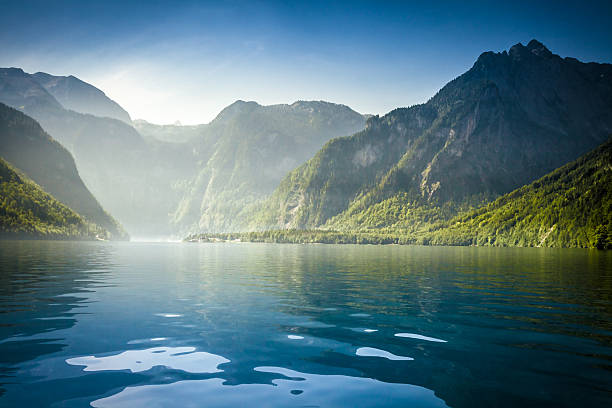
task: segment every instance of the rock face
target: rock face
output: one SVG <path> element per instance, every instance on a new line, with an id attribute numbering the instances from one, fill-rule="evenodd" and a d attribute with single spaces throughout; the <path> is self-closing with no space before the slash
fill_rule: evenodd
<path id="1" fill-rule="evenodd" d="M 100 117 L 106 117 L 120 120 L 128 124 L 132 124 L 130 116 L 121 106 L 111 99 L 107 97 L 103 91 L 73 76 L 56 76 L 41 72 L 32 75 L 32 78 L 48 91 L 63 107 L 80 113 L 91 114 Z"/>
<path id="2" fill-rule="evenodd" d="M 435 207 L 438 218 L 452 216 L 458 209 L 480 204 L 532 181 L 601 144 L 612 131 L 612 64 L 580 63 L 574 58 L 562 58 L 552 53 L 540 42 L 533 40 L 526 46 L 518 43 L 507 52 L 482 54 L 470 70 L 448 84 L 425 104 L 395 110 L 384 116 L 369 118 L 365 130 L 350 137 L 332 140 L 310 160 L 285 178 L 270 199 L 251 214 L 250 228 L 274 228 L 283 227 L 306 228 L 325 225 L 335 228 L 366 228 L 397 227 L 409 229 L 431 215 L 427 210 Z"/>
<path id="3" fill-rule="evenodd" d="M 325 142 L 334 137 L 349 135 L 363 128 L 365 124 L 365 117 L 345 106 L 321 101 L 299 101 L 289 105 L 262 106 L 255 102 L 237 101 L 223 110 L 212 122 L 204 127 L 196 143 L 197 158 L 203 167 L 189 185 L 189 190 L 174 216 L 174 222 L 178 229 L 185 232 L 214 231 L 230 231 L 242 228 L 245 224 L 243 217 L 251 206 L 269 195 L 279 183 L 283 176 L 313 155 Z"/>
<path id="4" fill-rule="evenodd" d="M 127 235 L 120 226 L 100 205 L 84 184 L 77 171 L 74 160 L 69 152 L 45 132 L 36 121 L 24 114 L 5 105 L 0 103 L 0 156 L 22 172 L 55 198 L 90 222 L 98 225 L 108 231 L 113 239 L 128 239 Z"/>

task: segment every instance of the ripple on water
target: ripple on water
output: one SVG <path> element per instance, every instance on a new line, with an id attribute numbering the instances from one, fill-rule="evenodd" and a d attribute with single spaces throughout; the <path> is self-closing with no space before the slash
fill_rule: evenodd
<path id="1" fill-rule="evenodd" d="M 308 328 L 315 328 L 320 329 L 337 327 L 334 325 L 321 322 L 314 320 L 309 320 L 311 321 L 306 321 L 295 323 L 294 325 L 299 327 Z"/>
<path id="2" fill-rule="evenodd" d="M 438 342 L 445 343 L 448 341 L 440 339 L 421 335 L 412 333 L 396 333 L 395 335 L 396 337 L 409 338 L 418 339 L 433 342 Z"/>
<path id="3" fill-rule="evenodd" d="M 379 330 L 377 329 L 372 329 L 360 327 L 351 328 L 349 327 L 348 329 L 354 332 L 365 333 L 371 333 L 376 332 Z"/>
<path id="4" fill-rule="evenodd" d="M 84 371 L 108 371 L 129 370 L 132 372 L 140 372 L 148 370 L 156 366 L 162 366 L 191 373 L 214 373 L 223 371 L 218 369 L 218 365 L 231 361 L 221 356 L 205 352 L 196 352 L 194 347 L 158 347 L 141 350 L 130 350 L 115 355 L 100 357 L 90 356 L 78 357 L 65 360 L 69 365 L 85 366 Z"/>
<path id="5" fill-rule="evenodd" d="M 127 344 L 133 345 L 134 344 L 139 344 L 155 342 L 160 342 L 168 340 L 168 338 L 166 337 L 155 337 L 157 338 L 141 339 L 137 339 L 128 341 Z"/>
<path id="6" fill-rule="evenodd" d="M 156 316 L 170 318 L 182 317 L 184 315 L 180 314 L 164 313 L 157 313 Z"/>
<path id="7" fill-rule="evenodd" d="M 404 361 L 414 360 L 413 358 L 405 356 L 400 356 L 396 355 L 384 350 L 368 347 L 361 347 L 356 350 L 356 355 L 363 357 L 378 357 L 385 358 L 391 360 L 406 360 Z"/>
<path id="8" fill-rule="evenodd" d="M 129 387 L 114 395 L 94 401 L 91 405 L 98 408 L 129 407 L 172 407 L 177 406 L 194 407 L 205 401 L 207 407 L 243 406 L 247 400 L 249 405 L 270 407 L 307 406 L 344 407 L 351 400 L 350 406 L 358 408 L 375 407 L 390 405 L 435 408 L 448 406 L 434 392 L 426 388 L 409 384 L 387 383 L 368 378 L 334 375 L 307 374 L 279 367 L 257 367 L 254 371 L 275 374 L 287 377 L 273 380 L 271 384 L 254 384 L 224 385 L 224 380 L 219 378 L 182 381 L 170 384 L 148 385 Z"/>

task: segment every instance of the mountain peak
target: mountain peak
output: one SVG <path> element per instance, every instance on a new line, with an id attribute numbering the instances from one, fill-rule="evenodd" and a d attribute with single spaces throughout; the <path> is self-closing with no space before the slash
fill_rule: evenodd
<path id="1" fill-rule="evenodd" d="M 508 54 L 515 59 L 520 59 L 525 56 L 534 55 L 540 57 L 548 58 L 554 55 L 549 49 L 537 40 L 533 39 L 525 46 L 521 43 L 516 44 L 510 48 Z"/>
<path id="2" fill-rule="evenodd" d="M 536 39 L 532 39 L 528 44 L 526 48 L 531 52 L 536 55 L 545 57 L 552 56 L 553 54 L 546 46 L 537 40 Z"/>
<path id="3" fill-rule="evenodd" d="M 72 75 L 64 76 L 57 76 L 42 72 L 38 72 L 30 76 L 43 87 L 66 108 L 77 112 L 95 115 L 101 117 L 108 117 L 122 121 L 131 125 L 131 119 L 128 113 L 117 103 L 105 95 L 103 91 L 92 85 Z"/>
<path id="4" fill-rule="evenodd" d="M 20 68 L 12 67 L 8 68 L 0 68 L 0 73 L 1 73 L 7 76 L 26 76 L 25 72 Z"/>
<path id="5" fill-rule="evenodd" d="M 236 101 L 224 108 L 216 117 L 213 121 L 218 123 L 229 120 L 234 117 L 242 113 L 248 112 L 252 111 L 261 106 L 257 102 L 253 101 L 236 100 Z"/>

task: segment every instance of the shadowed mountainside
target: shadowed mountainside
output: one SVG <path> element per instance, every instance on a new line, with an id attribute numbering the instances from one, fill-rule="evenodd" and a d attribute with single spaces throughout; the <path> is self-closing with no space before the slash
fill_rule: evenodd
<path id="1" fill-rule="evenodd" d="M 98 225 L 108 231 L 112 239 L 127 239 L 127 236 L 120 226 L 111 216 L 107 214 L 87 188 L 79 176 L 73 159 L 69 152 L 45 132 L 36 121 L 24 114 L 3 104 L 0 104 L 0 156 L 22 172 L 55 198 L 90 222 Z M 24 184 L 19 179 L 17 184 Z"/>
<path id="2" fill-rule="evenodd" d="M 425 104 L 395 110 L 384 116 L 369 118 L 365 130 L 349 137 L 331 140 L 309 161 L 285 177 L 271 197 L 247 218 L 249 229 L 320 227 L 341 230 L 391 230 L 409 232 L 440 220 L 449 219 L 460 211 L 478 206 L 536 179 L 601 144 L 612 131 L 612 64 L 581 63 L 574 58 L 561 58 L 533 40 L 526 46 L 518 43 L 507 52 L 482 54 L 470 70 L 448 84 Z"/>

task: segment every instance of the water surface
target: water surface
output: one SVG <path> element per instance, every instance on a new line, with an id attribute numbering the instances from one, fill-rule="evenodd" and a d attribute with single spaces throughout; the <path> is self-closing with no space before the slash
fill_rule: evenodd
<path id="1" fill-rule="evenodd" d="M 247 244 L 0 242 L 0 406 L 41 407 L 221 407 L 225 406 L 418 407 L 611 406 L 612 397 L 612 253 L 582 250 Z"/>

